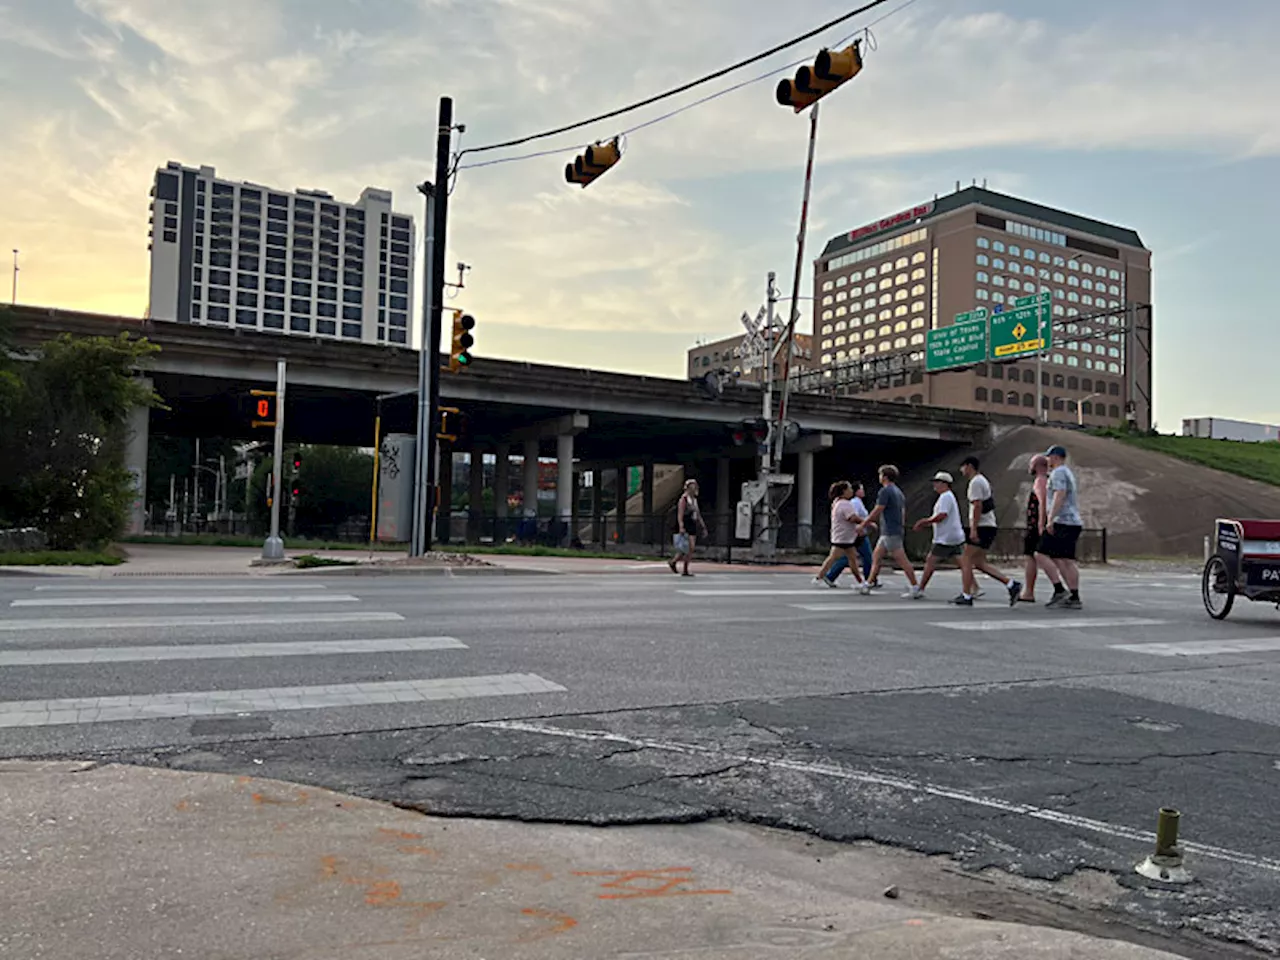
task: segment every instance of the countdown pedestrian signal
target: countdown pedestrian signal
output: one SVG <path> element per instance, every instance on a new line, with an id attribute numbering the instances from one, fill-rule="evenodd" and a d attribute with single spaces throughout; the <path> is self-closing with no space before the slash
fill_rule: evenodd
<path id="1" fill-rule="evenodd" d="M 251 425 L 253 428 L 276 427 L 276 408 L 277 396 L 276 391 L 255 389 L 250 391 L 250 397 L 252 409 Z"/>

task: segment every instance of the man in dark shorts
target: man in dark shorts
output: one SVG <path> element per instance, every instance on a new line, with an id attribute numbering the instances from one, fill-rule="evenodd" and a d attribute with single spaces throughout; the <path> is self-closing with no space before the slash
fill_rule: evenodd
<path id="1" fill-rule="evenodd" d="M 965 536 L 959 505 L 952 490 L 954 479 L 950 472 L 940 471 L 933 478 L 933 488 L 938 497 L 931 516 L 918 520 L 913 526 L 913 530 L 920 531 L 926 526 L 933 526 L 933 543 L 925 564 L 918 591 L 914 592 L 913 599 L 924 599 L 926 589 L 938 565 L 950 561 L 960 563 Z"/>
<path id="2" fill-rule="evenodd" d="M 905 497 L 897 483 L 899 476 L 898 467 L 891 465 L 882 465 L 879 470 L 881 488 L 875 506 L 866 519 L 861 522 L 856 531 L 858 536 L 865 536 L 868 527 L 879 522 L 883 531 L 874 549 L 871 576 L 858 588 L 864 595 L 870 593 L 886 559 L 891 559 L 899 565 L 908 579 L 910 590 L 904 596 L 913 598 L 920 592 L 914 569 L 905 552 L 904 545 Z"/>
<path id="3" fill-rule="evenodd" d="M 1045 529 L 1036 555 L 1041 567 L 1055 582 L 1055 594 L 1046 606 L 1050 608 L 1077 610 L 1082 608 L 1079 592 L 1079 570 L 1075 559 L 1077 544 L 1082 531 L 1082 518 L 1079 511 L 1077 483 L 1073 472 L 1066 466 L 1067 450 L 1059 444 L 1046 451 L 1050 467 Z M 1066 590 L 1060 583 L 1065 580 Z"/>
<path id="4" fill-rule="evenodd" d="M 972 606 L 977 592 L 975 571 L 979 570 L 1006 586 L 1010 606 L 1015 605 L 1023 584 L 1007 577 L 987 561 L 987 551 L 994 542 L 998 529 L 993 494 L 988 480 L 981 474 L 979 459 L 971 455 L 962 461 L 961 471 L 968 481 L 968 499 L 970 504 L 967 540 L 961 560 L 963 592 L 951 602 L 960 606 Z"/>

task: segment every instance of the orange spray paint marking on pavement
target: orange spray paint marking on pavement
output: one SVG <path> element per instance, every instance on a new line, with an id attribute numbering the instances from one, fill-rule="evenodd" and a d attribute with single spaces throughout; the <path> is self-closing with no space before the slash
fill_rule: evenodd
<path id="1" fill-rule="evenodd" d="M 516 942 L 527 943 L 545 939 L 562 934 L 577 926 L 578 922 L 570 916 L 552 911 L 530 908 L 526 908 L 521 911 L 522 915 L 551 922 L 552 926 L 547 927 L 521 935 Z"/>
<path id="2" fill-rule="evenodd" d="M 307 804 L 310 800 L 310 794 L 305 790 L 298 790 L 294 798 L 290 799 L 282 799 L 255 792 L 251 795 L 253 802 L 257 805 L 298 806 Z"/>
<path id="3" fill-rule="evenodd" d="M 624 892 L 599 894 L 598 898 L 604 900 L 619 900 L 663 897 L 709 895 L 731 895 L 733 891 L 725 889 L 684 889 L 682 885 L 696 883 L 690 867 L 678 867 L 651 871 L 647 870 L 633 871 L 601 871 L 575 872 L 574 876 L 595 877 L 615 877 L 613 881 L 600 884 L 602 888 Z M 653 881 L 647 885 L 638 885 L 643 881 Z"/>

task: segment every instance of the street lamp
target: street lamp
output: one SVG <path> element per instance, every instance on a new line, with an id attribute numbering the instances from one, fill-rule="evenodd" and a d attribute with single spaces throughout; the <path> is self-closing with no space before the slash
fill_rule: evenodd
<path id="1" fill-rule="evenodd" d="M 1077 404 L 1077 420 L 1078 426 L 1083 426 L 1083 404 L 1092 400 L 1097 397 L 1104 395 L 1098 392 L 1094 392 L 1081 400 Z"/>

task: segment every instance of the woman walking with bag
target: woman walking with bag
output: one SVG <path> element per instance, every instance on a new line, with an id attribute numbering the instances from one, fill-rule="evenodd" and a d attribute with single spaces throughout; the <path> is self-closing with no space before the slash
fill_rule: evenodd
<path id="1" fill-rule="evenodd" d="M 858 565 L 857 542 L 859 538 L 858 527 L 865 514 L 860 516 L 854 504 L 854 487 L 847 481 L 838 481 L 830 486 L 829 495 L 832 501 L 831 516 L 831 545 L 829 555 L 814 580 L 815 585 L 835 586 L 834 580 L 827 580 L 827 574 L 838 560 L 843 557 L 846 561 L 857 582 L 861 583 L 863 578 Z"/>
<path id="2" fill-rule="evenodd" d="M 667 562 L 674 575 L 678 572 L 677 565 L 683 560 L 683 576 L 694 576 L 689 571 L 689 566 L 696 543 L 697 535 L 707 536 L 707 529 L 701 515 L 697 499 L 699 488 L 697 481 L 691 479 L 686 482 L 677 507 L 677 531 L 673 537 L 676 555 Z"/>

